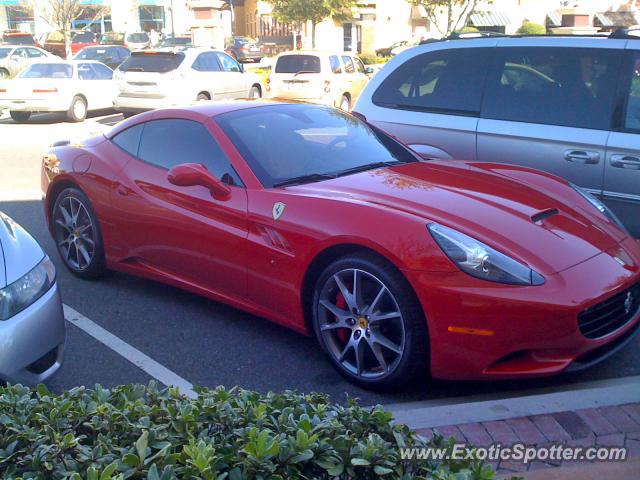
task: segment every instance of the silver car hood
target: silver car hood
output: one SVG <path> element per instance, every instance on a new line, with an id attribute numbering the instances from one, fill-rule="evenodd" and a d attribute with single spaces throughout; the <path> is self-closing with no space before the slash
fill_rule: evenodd
<path id="1" fill-rule="evenodd" d="M 14 282 L 26 274 L 40 262 L 44 256 L 44 252 L 35 239 L 19 225 L 8 216 L 0 212 L 0 289 Z"/>

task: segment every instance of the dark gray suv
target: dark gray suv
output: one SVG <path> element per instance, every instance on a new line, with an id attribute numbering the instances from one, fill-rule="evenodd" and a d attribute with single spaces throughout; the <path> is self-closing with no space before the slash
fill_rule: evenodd
<path id="1" fill-rule="evenodd" d="M 354 109 L 371 123 L 397 137 L 426 158 L 458 159 L 517 164 L 539 169 L 558 175 L 601 197 L 635 236 L 640 236 L 640 38 L 618 34 L 611 37 L 501 37 L 443 41 L 418 46 L 396 56 L 372 79 L 360 97 Z"/>

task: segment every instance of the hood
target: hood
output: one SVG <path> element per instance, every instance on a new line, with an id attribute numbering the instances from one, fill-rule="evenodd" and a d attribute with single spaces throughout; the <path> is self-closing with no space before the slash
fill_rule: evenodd
<path id="1" fill-rule="evenodd" d="M 293 187 L 299 193 L 334 197 L 338 196 L 375 205 L 380 208 L 390 208 L 424 218 L 426 223 L 433 221 L 460 231 L 530 266 L 542 274 L 552 274 L 569 268 L 617 245 L 625 238 L 624 232 L 613 227 L 585 202 L 585 206 L 577 206 L 581 201 L 577 193 L 575 205 L 557 199 L 551 191 L 463 162 L 445 162 L 431 161 L 406 164 L 395 167 L 374 170 L 316 183 Z M 564 187 L 558 182 L 552 182 L 555 187 Z M 540 184 L 549 186 L 549 181 Z"/>
<path id="2" fill-rule="evenodd" d="M 44 253 L 36 240 L 19 225 L 9 217 L 0 212 L 0 288 L 3 288 L 19 279 L 27 273 L 39 263 L 44 258 Z"/>

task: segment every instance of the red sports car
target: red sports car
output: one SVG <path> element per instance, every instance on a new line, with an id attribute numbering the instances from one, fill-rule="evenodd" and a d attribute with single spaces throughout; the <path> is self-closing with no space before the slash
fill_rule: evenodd
<path id="1" fill-rule="evenodd" d="M 453 379 L 534 377 L 585 367 L 610 355 L 631 339 L 640 326 L 640 246 L 601 202 L 576 186 L 548 174 L 510 165 L 453 161 L 422 161 L 403 145 L 357 118 L 324 106 L 259 102 L 211 103 L 145 113 L 126 120 L 107 133 L 76 144 L 60 141 L 44 156 L 42 177 L 47 220 L 65 265 L 79 277 L 97 277 L 110 268 L 180 287 L 259 315 L 306 334 L 314 334 L 336 368 L 349 379 L 366 387 L 388 387 L 406 383 L 416 374 Z"/>

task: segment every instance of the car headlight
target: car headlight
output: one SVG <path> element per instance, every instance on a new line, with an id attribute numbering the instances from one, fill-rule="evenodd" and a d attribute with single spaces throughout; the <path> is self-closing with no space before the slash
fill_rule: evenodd
<path id="1" fill-rule="evenodd" d="M 569 185 L 588 202 L 594 207 L 609 220 L 620 228 L 626 232 L 626 228 L 623 224 L 613 212 L 599 199 L 595 196 L 584 189 L 574 184 L 569 182 Z"/>
<path id="2" fill-rule="evenodd" d="M 55 280 L 55 267 L 47 256 L 34 268 L 21 278 L 4 288 L 0 290 L 0 320 L 4 321 L 10 318 L 34 303 L 51 288 Z"/>
<path id="3" fill-rule="evenodd" d="M 540 285 L 544 283 L 544 278 L 527 266 L 507 256 L 469 236 L 447 227 L 433 223 L 428 225 L 428 229 L 435 240 L 449 258 L 464 272 L 474 277 L 493 282 L 516 285 Z"/>

